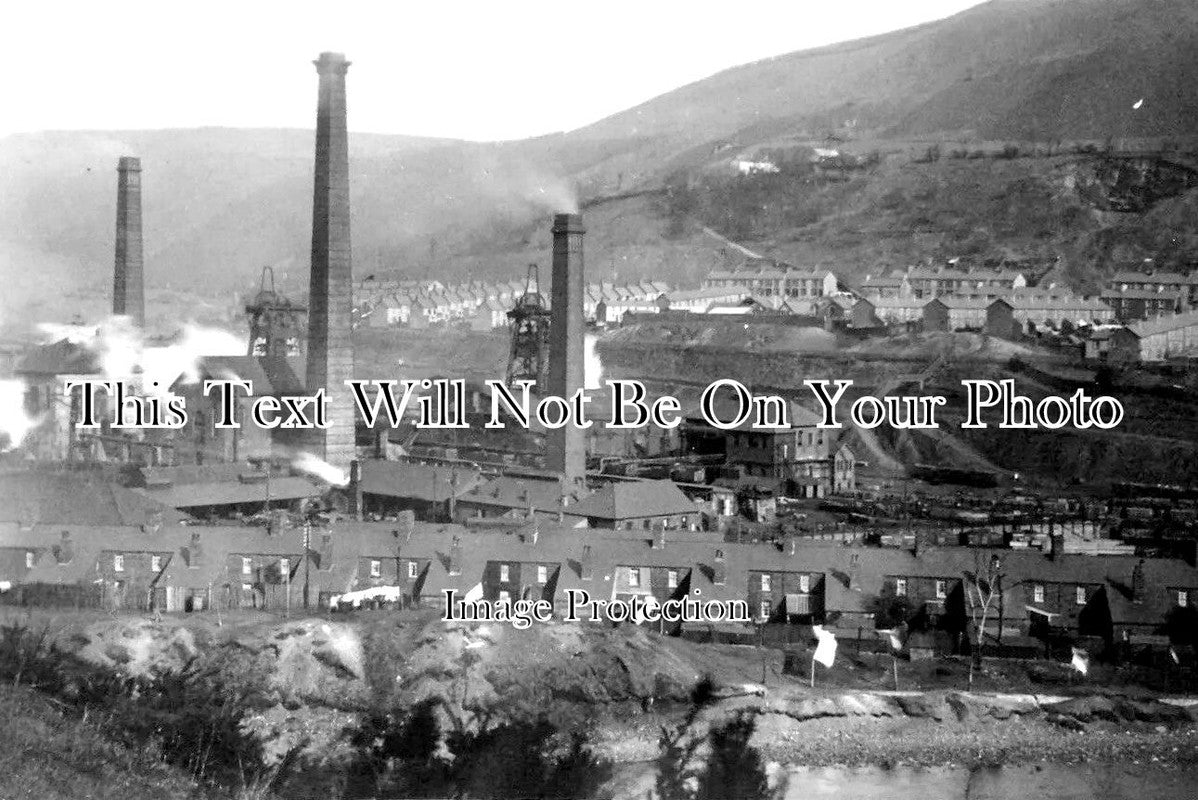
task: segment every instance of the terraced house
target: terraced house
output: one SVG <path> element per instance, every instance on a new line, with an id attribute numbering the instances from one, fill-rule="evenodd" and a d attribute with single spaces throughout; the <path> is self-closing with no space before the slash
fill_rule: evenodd
<path id="1" fill-rule="evenodd" d="M 1059 535 L 1048 551 L 957 547 L 879 548 L 793 540 L 777 543 L 722 542 L 720 534 L 680 527 L 576 528 L 545 524 L 538 519 L 499 530 L 476 530 L 454 524 L 334 520 L 311 528 L 180 524 L 92 524 L 48 511 L 41 523 L 0 522 L 0 603 L 190 613 L 241 608 L 278 612 L 325 608 L 334 595 L 377 587 L 396 588 L 400 604 L 441 607 L 447 588 L 462 596 L 473 590 L 487 600 L 545 599 L 561 614 L 569 589 L 585 590 L 595 599 L 655 598 L 658 602 L 686 597 L 741 603 L 752 624 L 662 623 L 661 632 L 705 638 L 716 634 L 753 639 L 759 626 L 778 631 L 770 640 L 802 638 L 811 624 L 826 624 L 844 635 L 869 636 L 877 624 L 900 615 L 915 629 L 928 631 L 941 651 L 958 652 L 974 640 L 981 619 L 976 585 L 980 578 L 993 579 L 997 593 L 985 619 L 985 641 L 991 646 L 1020 646 L 1036 654 L 1076 639 L 1120 649 L 1198 638 L 1198 569 L 1181 559 L 1065 554 Z"/>
<path id="2" fill-rule="evenodd" d="M 751 259 L 745 264 L 733 270 L 714 270 L 704 279 L 703 288 L 738 290 L 748 295 L 770 298 L 812 298 L 832 295 L 837 292 L 839 283 L 833 271 L 816 267 L 803 268 L 766 259 Z"/>

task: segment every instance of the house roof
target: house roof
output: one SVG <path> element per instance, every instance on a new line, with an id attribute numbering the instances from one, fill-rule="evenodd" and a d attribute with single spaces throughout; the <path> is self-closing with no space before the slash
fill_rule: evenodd
<path id="1" fill-rule="evenodd" d="M 950 310 L 984 310 L 990 305 L 990 301 L 983 298 L 947 296 L 947 295 L 932 299 L 924 306 L 925 308 L 937 303 L 945 307 Z"/>
<path id="2" fill-rule="evenodd" d="M 621 481 L 609 483 L 565 509 L 566 515 L 616 521 L 694 512 L 699 508 L 670 480 L 646 480 L 642 481 Z"/>
<path id="3" fill-rule="evenodd" d="M 150 521 L 168 523 L 187 518 L 167 504 L 107 481 L 95 479 L 85 473 L 68 472 L 58 473 L 21 470 L 0 473 L 0 522 L 16 522 L 26 524 L 83 524 L 117 526 L 139 526 Z"/>
<path id="4" fill-rule="evenodd" d="M 408 462 L 368 460 L 361 463 L 361 477 L 360 488 L 364 493 L 398 498 L 413 499 L 429 502 L 448 500 L 451 495 L 459 498 L 478 485 L 481 479 L 480 471 L 472 467 L 460 465 L 452 467 Z"/>
<path id="5" fill-rule="evenodd" d="M 744 599 L 752 571 L 823 573 L 828 613 L 867 612 L 888 576 L 966 580 L 993 556 L 1000 557 L 1006 597 L 1004 616 L 1010 620 L 1023 615 L 1035 584 L 1078 584 L 1102 590 L 1115 625 L 1162 625 L 1175 599 L 1170 590 L 1198 590 L 1198 570 L 1177 559 L 1068 554 L 1051 559 L 1038 551 L 930 546 L 919 551 L 796 541 L 795 547 L 690 539 L 682 532 L 665 532 L 665 547 L 651 547 L 654 536 L 569 528 L 538 523 L 536 540 L 528 523 L 506 532 L 472 530 L 461 526 L 417 523 L 407 532 L 394 524 L 337 520 L 331 524 L 332 565 L 313 562 L 312 578 L 323 588 L 344 591 L 352 588 L 361 559 L 398 557 L 428 562 L 420 590 L 427 597 L 449 587 L 465 591 L 482 580 L 488 562 L 561 564 L 557 588 L 586 587 L 597 597 L 611 591 L 611 568 L 621 566 L 678 568 L 707 599 Z M 112 552 L 145 552 L 169 555 L 158 584 L 200 588 L 240 579 L 228 572 L 238 556 L 256 556 L 259 562 L 288 557 L 294 575 L 303 561 L 303 534 L 297 527 L 269 532 L 261 526 L 166 525 L 152 529 L 91 524 L 22 526 L 0 522 L 0 548 L 33 550 L 36 566 L 21 580 L 55 583 L 90 583 L 100 578 L 99 559 Z M 717 586 L 713 581 L 717 550 L 723 555 L 727 581 Z M 1135 569 L 1142 569 L 1146 593 L 1137 600 L 1131 592 Z M 581 567 L 587 548 L 595 572 L 592 581 L 581 581 Z M 193 568 L 192 536 L 196 536 L 204 558 Z M 448 573 L 456 537 L 460 575 Z M 322 547 L 323 531 L 316 530 L 311 544 L 314 559 Z M 55 554 L 63 552 L 65 530 L 73 557 L 61 563 Z M 667 483 L 646 481 L 612 484 L 621 487 Z"/>
<path id="6" fill-rule="evenodd" d="M 500 476 L 475 487 L 460 496 L 460 501 L 498 508 L 514 509 L 523 511 L 532 508 L 536 511 L 548 511 L 555 512 L 562 508 L 562 486 L 559 480 L 541 480 L 510 476 Z"/>
<path id="7" fill-rule="evenodd" d="M 1015 310 L 1047 310 L 1062 313 L 1082 313 L 1093 312 L 1107 314 L 1111 312 L 1110 307 L 1097 298 L 1062 295 L 1058 293 L 1021 293 L 1005 296 L 993 302 L 1005 302 Z"/>
<path id="8" fill-rule="evenodd" d="M 1149 272 L 1134 270 L 1124 270 L 1116 273 L 1108 282 L 1115 283 L 1141 283 L 1189 285 L 1198 284 L 1198 272 L 1187 275 L 1176 272 Z"/>
<path id="9" fill-rule="evenodd" d="M 1198 326 L 1198 310 L 1178 314 L 1161 316 L 1130 325 L 1129 330 L 1141 338 L 1193 326 Z"/>
<path id="10" fill-rule="evenodd" d="M 925 299 L 920 299 L 912 297 L 871 297 L 858 300 L 857 303 L 865 303 L 870 305 L 876 309 L 905 309 L 918 310 L 923 308 L 929 302 Z"/>
<path id="11" fill-rule="evenodd" d="M 102 371 L 99 357 L 92 351 L 82 345 L 64 338 L 53 343 L 39 346 L 26 353 L 19 361 L 14 370 L 15 374 L 32 375 L 86 375 L 97 374 Z"/>
<path id="12" fill-rule="evenodd" d="M 235 480 L 197 482 L 138 489 L 137 491 L 154 500 L 178 509 L 240 504 L 264 503 L 268 501 L 290 501 L 319 496 L 324 490 L 303 476 L 271 476 L 269 481 L 244 482 Z"/>
<path id="13" fill-rule="evenodd" d="M 1130 288 L 1126 289 L 1108 289 L 1099 296 L 1103 299 L 1133 299 L 1154 300 L 1159 299 L 1177 302 L 1182 298 L 1182 292 L 1175 290 L 1162 290 Z"/>

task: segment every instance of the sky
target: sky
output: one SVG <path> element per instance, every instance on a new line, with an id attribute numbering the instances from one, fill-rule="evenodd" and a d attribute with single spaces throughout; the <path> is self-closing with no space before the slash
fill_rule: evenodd
<path id="1" fill-rule="evenodd" d="M 125 0 L 41 1 L 8 4 L 0 39 L 5 61 L 0 135 L 43 130 L 176 128 L 205 126 L 312 128 L 317 77 L 310 62 L 323 50 L 344 52 L 351 61 L 349 92 L 350 127 L 355 131 L 491 140 L 512 139 L 577 128 L 729 67 L 801 49 L 877 34 L 942 18 L 977 4 L 977 0 L 691 0 L 588 0 L 571 3 L 536 0 L 443 0 L 437 2 L 326 0 L 255 0 L 194 2 Z"/>

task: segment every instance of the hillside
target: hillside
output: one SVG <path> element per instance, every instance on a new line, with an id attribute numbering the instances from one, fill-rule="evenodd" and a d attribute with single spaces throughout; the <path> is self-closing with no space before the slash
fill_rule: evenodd
<path id="1" fill-rule="evenodd" d="M 1064 249 L 1076 276 L 1091 285 L 1113 262 L 1166 248 L 1183 260 L 1194 255 L 1193 198 L 1182 195 L 1136 213 L 1109 215 L 1069 190 L 1073 167 L 1062 158 L 1070 141 L 1127 142 L 1133 147 L 1190 146 L 1198 132 L 1198 87 L 1190 78 L 1198 65 L 1198 8 L 1188 0 L 993 0 L 948 19 L 881 36 L 767 59 L 723 72 L 576 131 L 514 142 L 480 143 L 375 135 L 351 136 L 352 202 L 356 267 L 361 275 L 390 270 L 413 276 L 511 277 L 530 259 L 547 260 L 547 215 L 588 202 L 589 262 L 598 273 L 691 282 L 723 256 L 717 243 L 697 231 L 699 221 L 777 257 L 834 264 L 855 278 L 880 264 L 951 254 L 1035 256 Z M 312 135 L 309 131 L 196 129 L 22 134 L 0 141 L 0 272 L 7 282 L 0 323 L 62 317 L 59 287 L 104 295 L 110 279 L 116 156 L 133 153 L 143 158 L 147 277 L 153 285 L 216 296 L 253 285 L 263 264 L 275 265 L 286 286 L 303 287 L 309 241 Z M 849 153 L 879 153 L 876 167 L 830 185 L 802 181 L 749 193 L 766 216 L 743 226 L 736 191 L 714 193 L 694 215 L 656 194 L 635 194 L 731 171 L 730 160 L 777 152 L 799 160 L 831 136 Z M 971 153 L 1013 141 L 1046 157 L 997 163 L 992 159 L 948 159 L 955 147 Z M 912 166 L 912 156 L 933 142 L 943 143 L 944 161 Z"/>

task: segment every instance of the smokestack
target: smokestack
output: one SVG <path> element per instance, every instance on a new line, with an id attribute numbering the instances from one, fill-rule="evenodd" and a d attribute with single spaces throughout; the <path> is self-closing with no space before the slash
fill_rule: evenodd
<path id="1" fill-rule="evenodd" d="M 130 317 L 137 327 L 144 327 L 145 318 L 144 299 L 144 278 L 141 198 L 141 167 L 139 158 L 126 156 L 120 158 L 118 164 L 118 181 L 113 300 L 113 314 Z"/>
<path id="2" fill-rule="evenodd" d="M 551 295 L 550 354 L 548 393 L 568 400 L 576 390 L 584 389 L 585 371 L 585 328 L 583 302 L 585 287 L 583 252 L 583 236 L 585 232 L 580 214 L 556 214 L 551 232 L 553 237 Z M 585 432 L 573 424 L 549 432 L 547 443 L 547 467 L 563 475 L 567 492 L 584 482 L 586 465 Z"/>
<path id="3" fill-rule="evenodd" d="M 310 393 L 324 387 L 328 405 L 328 429 L 314 429 L 311 447 L 317 457 L 346 470 L 355 457 L 355 418 L 349 390 L 344 382 L 353 378 L 352 310 L 352 275 L 349 194 L 348 146 L 345 75 L 350 64 L 342 54 L 325 52 L 314 63 L 320 76 L 315 145 L 314 196 L 309 303 L 308 347 L 305 383 Z"/>

